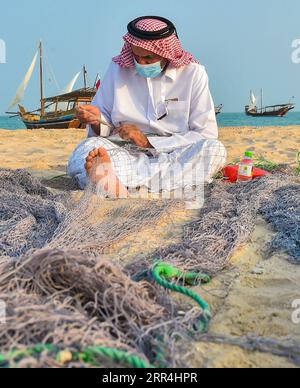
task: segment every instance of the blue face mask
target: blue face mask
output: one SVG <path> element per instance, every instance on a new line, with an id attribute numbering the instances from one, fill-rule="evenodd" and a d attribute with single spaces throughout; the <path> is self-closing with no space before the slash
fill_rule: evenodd
<path id="1" fill-rule="evenodd" d="M 148 78 L 155 78 L 159 76 L 162 72 L 161 63 L 160 61 L 152 64 L 144 65 L 139 64 L 136 60 L 134 60 L 135 62 L 136 69 L 138 73 L 141 77 Z"/>

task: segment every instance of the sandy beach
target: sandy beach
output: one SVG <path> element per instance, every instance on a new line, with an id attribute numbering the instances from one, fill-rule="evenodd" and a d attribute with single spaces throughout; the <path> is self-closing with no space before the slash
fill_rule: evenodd
<path id="1" fill-rule="evenodd" d="M 286 255 L 281 253 L 266 255 L 266 247 L 274 235 L 274 231 L 263 219 L 258 217 L 255 230 L 249 243 L 239 249 L 232 259 L 232 268 L 223 272 L 215 278 L 210 286 L 198 290 L 213 308 L 214 314 L 211 331 L 216 336 L 237 336 L 242 337 L 252 335 L 269 337 L 280 340 L 293 339 L 300 346 L 300 326 L 292 323 L 292 301 L 300 298 L 300 267 L 290 263 Z M 16 131 L 0 130 L 0 167 L 14 169 L 24 168 L 28 170 L 51 186 L 50 179 L 65 173 L 68 159 L 73 150 L 86 136 L 86 130 L 38 130 L 32 131 L 24 130 Z M 229 127 L 220 129 L 220 138 L 228 150 L 228 162 L 233 162 L 239 159 L 247 149 L 253 151 L 256 157 L 262 157 L 280 164 L 288 164 L 294 168 L 297 166 L 297 154 L 300 150 L 300 126 L 298 127 L 266 127 L 262 128 L 246 127 Z M 262 352 L 252 352 L 233 345 L 207 344 L 199 343 L 197 358 L 190 359 L 192 367 L 296 367 L 292 360 Z M 141 248 L 146 240 L 150 251 L 163 244 L 178 240 L 181 234 L 183 225 L 188 219 L 184 214 L 178 214 L 176 228 L 164 225 L 155 229 L 155 233 L 145 230 L 138 240 Z M 130 237 L 115 247 L 115 253 L 111 255 L 112 259 L 134 255 L 139 249 Z M 64 181 L 59 182 L 55 188 L 64 189 Z"/>
<path id="2" fill-rule="evenodd" d="M 86 130 L 22 130 L 12 131 L 0 129 L 0 166 L 3 168 L 24 168 L 29 170 L 35 174 L 46 177 L 59 175 L 65 172 L 69 156 L 75 148 L 86 136 Z M 254 152 L 256 157 L 264 156 L 263 157 L 277 163 L 286 163 L 292 165 L 296 165 L 296 156 L 300 149 L 300 127 L 264 127 L 260 128 L 250 127 L 226 127 L 220 129 L 220 138 L 228 150 L 228 162 L 238 161 L 246 150 L 250 150 Z"/>

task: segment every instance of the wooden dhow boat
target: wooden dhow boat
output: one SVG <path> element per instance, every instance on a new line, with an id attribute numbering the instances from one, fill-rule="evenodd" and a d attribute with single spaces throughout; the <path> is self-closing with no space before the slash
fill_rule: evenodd
<path id="1" fill-rule="evenodd" d="M 261 90 L 261 106 L 259 109 L 257 106 L 257 99 L 251 90 L 250 95 L 250 104 L 245 107 L 245 113 L 249 116 L 258 117 L 262 117 L 266 116 L 271 117 L 283 117 L 288 114 L 287 113 L 295 108 L 295 104 L 294 104 L 290 102 L 285 104 L 281 104 L 269 106 L 264 107 L 263 102 L 263 90 Z"/>
<path id="2" fill-rule="evenodd" d="M 44 97 L 43 73 L 43 49 L 41 41 L 39 47 L 40 69 L 40 108 L 31 112 L 27 111 L 20 103 L 24 97 L 24 94 L 32 76 L 38 60 L 38 52 L 36 53 L 24 79 L 19 88 L 16 95 L 11 104 L 9 110 L 16 106 L 20 107 L 18 112 L 6 112 L 7 114 L 19 116 L 28 129 L 39 129 L 37 128 L 54 129 L 80 128 L 83 126 L 76 117 L 76 108 L 80 105 L 91 103 L 97 91 L 96 85 L 97 79 L 93 88 L 87 87 L 86 72 L 85 65 L 83 69 L 84 81 L 84 87 L 73 91 L 74 86 L 80 76 L 81 72 L 76 75 L 61 94 L 47 98 Z"/>

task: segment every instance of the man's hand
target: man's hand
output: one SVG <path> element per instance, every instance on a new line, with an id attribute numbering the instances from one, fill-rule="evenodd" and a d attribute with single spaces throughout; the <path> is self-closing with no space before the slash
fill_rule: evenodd
<path id="1" fill-rule="evenodd" d="M 136 125 L 130 124 L 125 124 L 118 128 L 118 132 L 121 138 L 125 140 L 129 140 L 139 147 L 144 148 L 153 148 L 148 139 Z"/>
<path id="2" fill-rule="evenodd" d="M 80 121 L 81 123 L 86 124 L 93 126 L 98 126 L 100 125 L 98 119 L 97 121 L 97 117 L 101 116 L 101 112 L 99 108 L 95 106 L 89 105 L 80 105 L 77 109 L 77 117 Z"/>

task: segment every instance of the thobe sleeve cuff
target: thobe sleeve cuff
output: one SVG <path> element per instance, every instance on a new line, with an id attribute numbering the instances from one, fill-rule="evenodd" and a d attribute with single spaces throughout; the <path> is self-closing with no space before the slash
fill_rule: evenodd
<path id="1" fill-rule="evenodd" d="M 106 125 L 101 124 L 100 127 L 100 135 L 101 137 L 105 137 L 106 138 L 110 136 L 111 132 L 111 128 Z"/>

